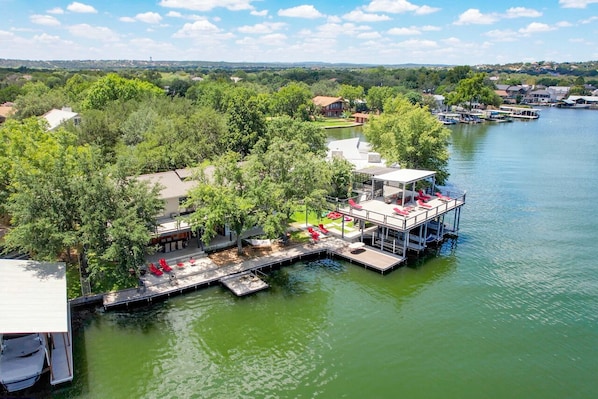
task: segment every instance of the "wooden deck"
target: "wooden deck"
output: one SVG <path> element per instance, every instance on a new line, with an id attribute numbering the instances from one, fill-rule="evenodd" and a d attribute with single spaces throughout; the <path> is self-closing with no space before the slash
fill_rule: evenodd
<path id="1" fill-rule="evenodd" d="M 239 297 L 248 295 L 268 288 L 269 286 L 266 282 L 262 280 L 253 273 L 249 271 L 225 277 L 220 280 L 221 283 Z"/>
<path id="2" fill-rule="evenodd" d="M 149 274 L 143 277 L 144 287 L 132 288 L 105 294 L 103 298 L 103 306 L 107 309 L 117 307 L 126 307 L 148 303 L 214 284 L 221 284 L 223 279 L 242 273 L 271 269 L 294 263 L 300 260 L 326 256 L 337 256 L 370 269 L 383 273 L 393 269 L 403 262 L 405 258 L 382 252 L 367 246 L 363 248 L 361 253 L 351 253 L 348 248 L 349 242 L 333 237 L 326 237 L 315 243 L 302 244 L 286 247 L 282 250 L 270 253 L 268 255 L 225 266 L 218 266 L 207 256 L 199 258 L 192 264 L 188 261 L 182 262 L 182 268 L 169 262 L 174 270 L 159 277 Z"/>
<path id="3" fill-rule="evenodd" d="M 356 263 L 368 269 L 376 270 L 383 274 L 394 269 L 404 262 L 406 258 L 381 251 L 372 247 L 366 246 L 358 249 L 354 249 L 347 247 L 340 248 L 334 251 L 334 254 L 352 263 Z"/>

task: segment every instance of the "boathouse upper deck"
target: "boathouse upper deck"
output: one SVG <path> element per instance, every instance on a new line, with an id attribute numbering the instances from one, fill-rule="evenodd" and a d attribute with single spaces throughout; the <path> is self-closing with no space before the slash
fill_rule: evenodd
<path id="1" fill-rule="evenodd" d="M 361 195 L 357 198 L 346 200 L 332 199 L 336 211 L 344 215 L 380 226 L 403 232 L 411 230 L 431 221 L 437 220 L 441 216 L 464 205 L 467 193 L 452 191 L 441 191 L 435 184 L 435 172 L 423 170 L 387 168 L 368 168 L 356 171 L 356 175 L 361 175 L 362 186 Z"/>

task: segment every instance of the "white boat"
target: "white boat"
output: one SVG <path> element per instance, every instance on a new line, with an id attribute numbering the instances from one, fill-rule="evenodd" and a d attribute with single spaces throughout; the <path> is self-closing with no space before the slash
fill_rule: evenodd
<path id="1" fill-rule="evenodd" d="M 514 118 L 523 119 L 537 119 L 540 117 L 539 113 L 541 109 L 533 108 L 522 107 L 504 106 L 500 106 L 501 110 L 510 112 L 510 117 Z"/>
<path id="2" fill-rule="evenodd" d="M 484 114 L 484 119 L 487 121 L 495 122 L 497 123 L 512 122 L 511 116 L 511 112 L 502 110 L 486 110 Z"/>
<path id="3" fill-rule="evenodd" d="M 25 389 L 34 385 L 39 379 L 44 369 L 46 357 L 46 341 L 43 334 L 33 333 L 35 334 L 7 334 L 3 335 L 1 340 L 0 369 L 0 381 L 6 391 L 13 392 Z"/>
<path id="4" fill-rule="evenodd" d="M 459 123 L 459 114 L 453 113 L 440 113 L 436 114 L 439 121 L 445 125 L 453 125 Z"/>

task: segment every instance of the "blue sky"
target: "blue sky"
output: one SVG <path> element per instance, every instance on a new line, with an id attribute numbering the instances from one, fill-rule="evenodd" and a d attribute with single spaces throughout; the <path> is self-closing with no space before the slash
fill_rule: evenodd
<path id="1" fill-rule="evenodd" d="M 544 61 L 579 61 L 598 60 L 598 0 L 505 0 L 501 1 L 379 0 L 304 1 L 275 0 L 93 0 L 71 1 L 49 0 L 0 0 L 0 58 L 44 60 L 93 59 L 192 60 L 243 62 L 304 62 L 308 61 L 380 64 L 425 63 L 440 64 L 475 64 Z"/>

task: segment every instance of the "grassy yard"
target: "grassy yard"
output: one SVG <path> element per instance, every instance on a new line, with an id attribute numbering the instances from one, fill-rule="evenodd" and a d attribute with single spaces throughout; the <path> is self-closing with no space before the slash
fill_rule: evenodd
<path id="1" fill-rule="evenodd" d="M 329 127 L 335 126 L 346 127 L 351 126 L 356 123 L 353 119 L 337 118 L 326 118 L 322 120 L 317 120 L 313 122 L 316 126 L 324 128 Z"/>

